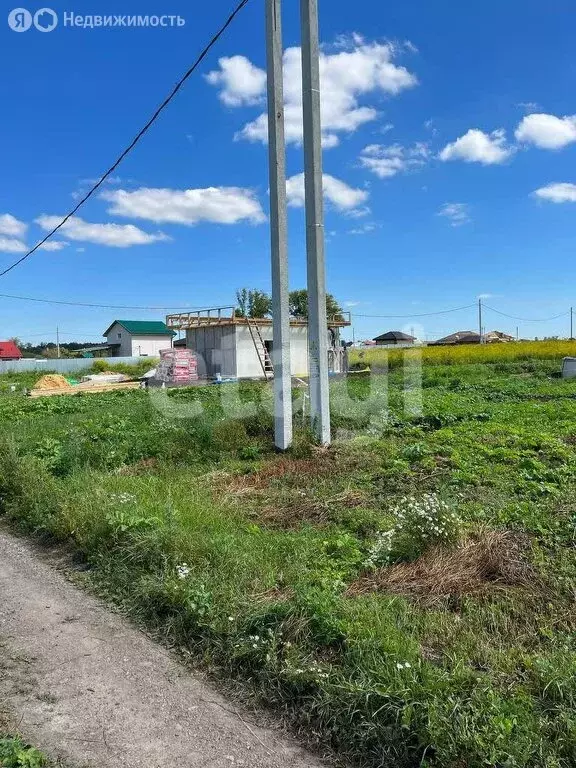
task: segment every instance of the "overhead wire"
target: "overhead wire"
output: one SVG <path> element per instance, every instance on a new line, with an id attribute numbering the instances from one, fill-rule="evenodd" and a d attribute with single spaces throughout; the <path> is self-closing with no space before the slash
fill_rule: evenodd
<path id="1" fill-rule="evenodd" d="M 483 303 L 482 307 L 505 317 L 525 322 L 546 322 L 561 318 L 570 315 L 570 310 L 547 318 L 531 318 L 521 317 L 505 313 L 501 311 L 487 305 Z"/>
<path id="2" fill-rule="evenodd" d="M 73 209 L 40 241 L 24 255 L 0 272 L 1 278 L 27 259 L 36 251 L 70 219 L 84 204 L 116 169 L 149 129 L 204 59 L 212 48 L 224 33 L 236 17 L 250 0 L 240 0 L 225 22 L 198 56 L 192 65 L 179 80 L 168 95 L 156 110 L 152 116 L 110 167 L 81 199 Z"/>
<path id="3" fill-rule="evenodd" d="M 206 307 L 198 307 L 158 306 L 111 305 L 92 303 L 87 303 L 61 300 L 57 300 L 15 295 L 7 294 L 0 294 L 0 298 L 28 301 L 42 303 L 93 308 L 112 309 L 139 310 L 162 311 L 179 311 L 183 312 L 204 311 Z"/>
<path id="4" fill-rule="evenodd" d="M 424 313 L 395 315 L 393 314 L 369 314 L 351 313 L 354 317 L 375 318 L 414 318 L 445 314 L 459 311 L 477 306 L 475 304 L 471 304 L 456 308 Z"/>

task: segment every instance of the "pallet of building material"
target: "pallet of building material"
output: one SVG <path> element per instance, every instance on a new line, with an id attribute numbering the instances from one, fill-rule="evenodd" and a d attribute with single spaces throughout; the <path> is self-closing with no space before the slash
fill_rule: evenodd
<path id="1" fill-rule="evenodd" d="M 185 385 L 198 379 L 196 355 L 190 349 L 168 349 L 160 351 L 160 362 L 157 367 L 157 372 L 156 377 L 163 382 Z"/>

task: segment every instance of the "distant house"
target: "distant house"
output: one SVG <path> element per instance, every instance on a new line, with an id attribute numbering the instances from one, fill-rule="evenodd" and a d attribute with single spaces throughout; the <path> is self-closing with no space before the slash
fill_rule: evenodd
<path id="1" fill-rule="evenodd" d="M 23 357 L 21 352 L 13 341 L 0 341 L 0 361 L 7 361 L 18 360 Z"/>
<path id="2" fill-rule="evenodd" d="M 417 338 L 399 331 L 389 331 L 373 339 L 376 345 L 386 345 L 384 346 L 399 345 L 406 346 L 414 344 Z"/>
<path id="3" fill-rule="evenodd" d="M 442 345 L 476 344 L 481 343 L 481 336 L 476 332 L 468 330 L 462 331 L 456 332 L 430 343 L 429 346 Z"/>
<path id="4" fill-rule="evenodd" d="M 514 337 L 510 335 L 500 331 L 495 330 L 484 334 L 484 340 L 488 343 L 505 343 L 515 341 Z"/>
<path id="5" fill-rule="evenodd" d="M 149 321 L 115 320 L 103 334 L 107 340 L 107 345 L 110 349 L 110 356 L 116 357 L 143 356 L 155 357 L 159 355 L 160 350 L 172 347 L 173 338 L 176 334 L 161 321 Z"/>

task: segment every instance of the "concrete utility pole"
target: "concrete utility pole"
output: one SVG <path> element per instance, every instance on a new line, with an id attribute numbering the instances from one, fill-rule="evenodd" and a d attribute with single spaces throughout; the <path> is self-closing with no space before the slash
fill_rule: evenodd
<path id="1" fill-rule="evenodd" d="M 573 332 L 573 307 L 571 307 L 570 310 L 570 337 L 571 341 L 574 337 Z"/>
<path id="2" fill-rule="evenodd" d="M 480 297 L 478 300 L 478 318 L 479 326 L 480 344 L 484 343 L 483 333 L 482 318 L 482 300 Z"/>
<path id="3" fill-rule="evenodd" d="M 322 154 L 321 131 L 319 53 L 318 0 L 300 0 L 301 17 L 303 108 L 306 222 L 307 238 L 307 263 L 310 413 L 312 427 L 321 444 L 329 445 L 331 439 L 329 401 L 328 361 L 328 341 L 326 303 L 323 202 Z"/>
<path id="4" fill-rule="evenodd" d="M 275 444 L 278 449 L 285 450 L 292 444 L 292 413 L 288 267 L 287 234 L 286 177 L 283 83 L 283 58 L 281 12 L 281 0 L 265 0 L 266 12 L 269 154 L 270 209 L 273 321 L 274 410 L 275 418 Z"/>
<path id="5" fill-rule="evenodd" d="M 60 350 L 59 333 L 59 329 L 57 326 L 56 331 L 56 337 L 57 355 L 58 360 L 60 357 Z"/>

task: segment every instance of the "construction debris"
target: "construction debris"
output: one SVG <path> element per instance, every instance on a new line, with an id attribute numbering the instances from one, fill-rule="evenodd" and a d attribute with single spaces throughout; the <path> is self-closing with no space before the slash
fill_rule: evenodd
<path id="1" fill-rule="evenodd" d="M 92 374 L 82 377 L 81 382 L 97 385 L 114 383 L 118 383 L 129 380 L 129 377 L 121 373 L 100 373 L 96 374 Z"/>

